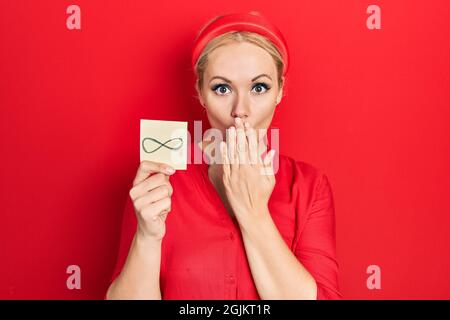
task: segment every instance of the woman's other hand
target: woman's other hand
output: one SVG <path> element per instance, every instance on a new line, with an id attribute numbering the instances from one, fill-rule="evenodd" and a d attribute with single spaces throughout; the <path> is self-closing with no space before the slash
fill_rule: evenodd
<path id="1" fill-rule="evenodd" d="M 176 171 L 166 164 L 144 160 L 140 164 L 135 178 L 133 182 L 133 187 L 130 189 L 129 194 L 132 200 L 137 218 L 138 222 L 137 235 L 146 238 L 150 238 L 161 241 L 165 234 L 165 223 L 167 216 L 171 209 L 171 198 L 173 190 L 168 177 Z"/>
<path id="2" fill-rule="evenodd" d="M 244 123 L 239 117 L 235 119 L 235 125 L 227 129 L 226 142 L 221 142 L 220 148 L 223 165 L 223 182 L 226 194 L 229 202 L 237 219 L 241 225 L 248 223 L 252 224 L 261 218 L 267 218 L 268 210 L 268 202 L 275 185 L 275 176 L 273 172 L 273 161 L 275 150 L 269 151 L 263 161 L 258 152 L 258 141 L 255 130 L 246 122 Z"/>

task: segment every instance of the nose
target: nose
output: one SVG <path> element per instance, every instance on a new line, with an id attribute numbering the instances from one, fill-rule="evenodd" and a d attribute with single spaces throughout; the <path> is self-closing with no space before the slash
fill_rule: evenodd
<path id="1" fill-rule="evenodd" d="M 238 96 L 235 102 L 234 103 L 231 114 L 232 118 L 236 118 L 238 117 L 244 120 L 249 117 L 250 113 L 250 107 L 248 101 L 247 101 L 245 96 L 241 95 L 243 96 Z"/>

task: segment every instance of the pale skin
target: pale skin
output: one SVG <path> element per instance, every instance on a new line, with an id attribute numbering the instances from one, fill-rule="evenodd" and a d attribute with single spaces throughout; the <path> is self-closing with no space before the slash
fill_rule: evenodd
<path id="1" fill-rule="evenodd" d="M 171 198 L 173 190 L 168 177 L 176 171 L 166 165 L 149 161 L 142 161 L 138 169 L 129 194 L 133 202 L 138 222 L 138 226 L 124 266 L 120 274 L 110 286 L 105 298 L 116 300 L 146 299 L 153 300 L 161 299 L 160 285 L 159 284 L 161 255 L 161 243 L 165 233 L 165 221 L 171 208 Z"/>
<path id="2" fill-rule="evenodd" d="M 211 127 L 221 130 L 226 138 L 220 145 L 221 163 L 209 164 L 208 174 L 230 215 L 237 222 L 241 232 L 248 261 L 256 288 L 261 299 L 317 299 L 317 286 L 315 280 L 290 250 L 280 234 L 271 217 L 268 207 L 268 203 L 275 184 L 275 177 L 268 168 L 272 167 L 274 155 L 273 150 L 262 160 L 256 148 L 259 140 L 254 129 L 268 128 L 272 120 L 276 105 L 281 101 L 283 87 L 279 85 L 276 66 L 273 59 L 267 51 L 253 44 L 244 43 L 229 43 L 216 49 L 209 54 L 202 88 L 197 88 L 200 101 L 206 111 Z M 165 233 L 165 220 L 170 210 L 170 198 L 173 191 L 169 181 L 169 173 L 162 173 L 166 165 L 142 161 L 130 192 L 138 219 L 138 230 L 135 235 L 127 260 L 121 273 L 108 290 L 107 299 L 161 299 L 159 282 L 161 251 L 161 242 Z M 202 147 L 209 142 L 203 142 Z"/>

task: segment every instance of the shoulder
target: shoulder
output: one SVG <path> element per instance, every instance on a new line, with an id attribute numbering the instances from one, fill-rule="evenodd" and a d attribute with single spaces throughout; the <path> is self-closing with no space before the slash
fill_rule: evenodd
<path id="1" fill-rule="evenodd" d="M 290 199 L 296 199 L 297 204 L 299 211 L 304 213 L 309 212 L 314 205 L 320 202 L 328 202 L 333 199 L 332 191 L 328 177 L 323 169 L 311 163 L 284 155 L 280 155 L 278 172 L 276 174 L 276 184 L 274 192 L 276 198 L 283 197 L 283 194 L 289 194 Z"/>
<path id="2" fill-rule="evenodd" d="M 286 155 L 280 154 L 279 159 L 279 166 L 277 174 L 278 175 L 283 178 L 290 176 L 293 181 L 296 181 L 301 184 L 313 188 L 324 182 L 324 180 L 328 181 L 325 171 L 317 166 L 311 163 L 301 160 L 295 159 L 291 157 Z"/>

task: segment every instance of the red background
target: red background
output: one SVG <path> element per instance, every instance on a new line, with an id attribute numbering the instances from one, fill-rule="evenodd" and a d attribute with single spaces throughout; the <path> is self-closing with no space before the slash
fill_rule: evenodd
<path id="1" fill-rule="evenodd" d="M 0 106 L 0 204 L 0 299 L 102 299 L 115 262 L 123 208 L 139 162 L 139 118 L 189 121 L 191 131 L 193 121 L 203 119 L 200 104 L 195 100 L 194 77 L 189 62 L 191 46 L 197 31 L 209 19 L 219 13 L 259 10 L 281 29 L 289 43 L 292 56 L 285 95 L 272 124 L 280 128 L 281 152 L 319 167 L 327 173 L 334 191 L 337 221 L 337 241 L 341 289 L 346 299 L 450 298 L 450 140 L 450 78 L 449 4 L 448 0 L 418 1 L 344 1 L 334 0 L 302 1 L 258 1 L 252 5 L 238 1 L 215 3 L 208 1 L 126 1 L 86 0 L 66 1 L 2 0 L 0 7 Z M 366 28 L 366 9 L 371 3 L 381 6 L 381 31 Z M 72 3 L 81 7 L 81 30 L 67 30 L 66 9 Z M 381 267 L 381 290 L 368 290 L 366 268 L 372 263 Z M 66 269 L 71 263 L 81 267 L 81 290 L 68 290 Z"/>

